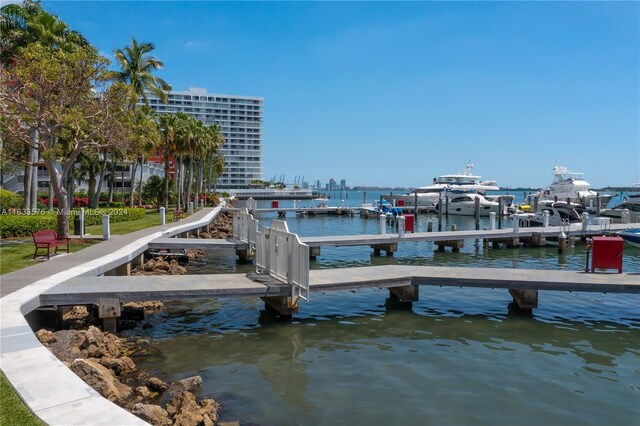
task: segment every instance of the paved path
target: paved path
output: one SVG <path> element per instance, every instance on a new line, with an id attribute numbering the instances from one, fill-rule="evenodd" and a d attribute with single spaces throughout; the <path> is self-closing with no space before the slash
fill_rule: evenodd
<path id="1" fill-rule="evenodd" d="M 143 230 L 122 236 L 115 236 L 110 240 L 68 255 L 55 257 L 48 261 L 24 269 L 0 276 L 0 287 L 2 291 L 0 302 L 0 367 L 23 400 L 37 416 L 49 425 L 148 425 L 144 421 L 102 397 L 79 378 L 38 341 L 25 318 L 27 314 L 40 306 L 40 294 L 68 280 L 79 276 L 94 277 L 134 258 L 145 251 L 149 242 L 160 237 L 168 237 L 207 225 L 222 209 L 203 209 L 182 221 Z"/>
<path id="2" fill-rule="evenodd" d="M 35 262 L 32 266 L 8 273 L 0 276 L 0 298 L 39 280 L 67 270 L 73 267 L 85 264 L 94 260 L 115 252 L 119 249 L 142 238 L 150 236 L 160 237 L 166 234 L 173 234 L 172 230 L 182 229 L 189 224 L 200 220 L 213 209 L 203 209 L 183 220 L 140 230 L 124 235 L 112 235 L 111 239 L 83 249 L 75 253 L 53 256 L 50 260 L 43 262 Z M 91 270 L 90 275 L 99 275 L 117 266 L 123 262 L 112 262 L 102 266 L 95 271 Z M 145 250 L 136 250 L 129 260 L 143 252 Z"/>

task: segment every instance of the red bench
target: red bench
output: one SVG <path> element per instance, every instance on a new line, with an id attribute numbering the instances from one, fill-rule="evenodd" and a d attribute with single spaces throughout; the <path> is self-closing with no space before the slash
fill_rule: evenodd
<path id="1" fill-rule="evenodd" d="M 33 258 L 36 259 L 39 249 L 47 248 L 47 259 L 50 259 L 50 250 L 55 247 L 54 253 L 57 253 L 58 247 L 62 246 L 66 246 L 66 252 L 70 254 L 70 238 L 58 238 L 56 231 L 52 230 L 42 230 L 36 232 L 32 234 L 35 246 L 35 250 Z"/>

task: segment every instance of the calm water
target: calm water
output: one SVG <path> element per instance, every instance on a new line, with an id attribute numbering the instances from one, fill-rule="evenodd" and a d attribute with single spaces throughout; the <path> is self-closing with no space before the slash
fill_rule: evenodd
<path id="1" fill-rule="evenodd" d="M 388 291 L 380 289 L 312 294 L 312 303 L 305 303 L 292 323 L 281 323 L 263 311 L 263 302 L 254 298 L 168 303 L 166 311 L 148 319 L 153 328 L 132 330 L 134 335 L 150 338 L 159 353 L 138 361 L 142 369 L 157 370 L 170 380 L 198 374 L 204 378 L 202 393 L 223 403 L 222 419 L 262 425 L 433 425 L 451 424 L 640 425 L 640 296 L 580 293 L 540 292 L 539 307 L 531 316 L 521 315 L 510 306 L 511 298 L 505 290 L 421 287 L 420 301 L 405 310 L 388 299 Z M 560 257 L 555 248 L 487 249 L 471 242 L 459 253 L 437 253 L 431 243 L 402 243 L 394 257 L 371 257 L 371 248 L 323 248 L 314 268 L 379 265 L 387 263 L 581 270 L 585 264 L 585 250 L 579 245 Z M 303 235 L 377 233 L 377 221 L 346 217 L 288 218 L 289 229 Z M 190 265 L 190 273 L 252 272 L 252 266 L 236 264 L 234 254 L 216 252 Z M 640 272 L 640 250 L 625 245 L 625 272 Z M 475 225 L 468 219 L 455 218 L 460 229 L 472 229 Z M 436 216 L 421 215 L 418 226 L 421 231 Z M 349 205 L 362 204 L 362 195 L 350 195 Z M 258 218 L 267 225 L 271 216 Z"/>

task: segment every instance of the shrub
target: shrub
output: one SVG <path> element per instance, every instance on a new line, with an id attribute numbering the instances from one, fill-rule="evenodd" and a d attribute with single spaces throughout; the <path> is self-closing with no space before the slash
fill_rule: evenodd
<path id="1" fill-rule="evenodd" d="M 4 238 L 29 236 L 34 232 L 46 229 L 57 229 L 57 212 L 43 212 L 41 211 L 36 214 L 27 215 L 19 214 L 4 214 L 0 215 L 0 237 Z M 103 208 L 99 209 L 85 209 L 85 226 L 102 224 L 102 216 L 109 213 L 111 223 L 129 221 L 142 219 L 146 211 L 142 208 Z M 69 222 L 72 229 L 75 216 L 79 214 L 78 210 L 73 210 L 70 215 Z"/>
<path id="2" fill-rule="evenodd" d="M 33 233 L 45 229 L 56 229 L 57 223 L 57 218 L 55 213 L 51 214 L 19 215 L 0 215 L 0 236 L 3 238 L 29 236 Z"/>
<path id="3" fill-rule="evenodd" d="M 4 189 L 0 189 L 0 210 L 4 209 L 17 208 L 21 208 L 23 205 L 23 196 Z"/>

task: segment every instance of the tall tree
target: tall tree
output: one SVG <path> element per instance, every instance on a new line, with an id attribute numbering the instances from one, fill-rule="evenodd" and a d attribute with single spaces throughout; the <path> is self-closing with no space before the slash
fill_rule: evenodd
<path id="1" fill-rule="evenodd" d="M 112 77 L 116 80 L 132 86 L 135 93 L 144 100 L 145 104 L 148 104 L 147 91 L 157 95 L 165 104 L 167 101 L 167 95 L 164 91 L 171 90 L 171 86 L 161 78 L 152 74 L 154 70 L 162 69 L 163 63 L 149 54 L 156 48 L 153 44 L 148 42 L 140 43 L 134 38 L 131 38 L 131 45 L 127 46 L 123 49 L 116 49 L 114 52 L 116 60 L 121 69 L 120 71 L 114 71 Z"/>
<path id="2" fill-rule="evenodd" d="M 71 29 L 55 15 L 51 15 L 42 8 L 39 1 L 25 0 L 22 5 L 18 4 L 10 4 L 0 8 L 0 31 L 3 35 L 0 39 L 0 61 L 2 68 L 10 68 L 16 61 L 21 51 L 31 44 L 38 43 L 52 49 L 58 49 L 70 52 L 79 47 L 89 47 L 89 43 L 83 35 Z M 33 145 L 25 155 L 24 192 L 24 208 L 28 210 L 36 207 L 38 180 L 37 169 L 39 162 L 38 152 Z M 39 134 L 33 130 L 32 138 L 38 138 Z"/>
<path id="3" fill-rule="evenodd" d="M 128 87 L 122 84 L 108 84 L 107 71 L 108 60 L 99 56 L 92 48 L 78 48 L 71 52 L 47 47 L 34 43 L 25 48 L 15 66 L 1 71 L 0 81 L 10 81 L 12 85 L 0 84 L 0 109 L 4 112 L 0 118 L 0 131 L 4 140 L 25 144 L 38 150 L 46 168 L 58 202 L 58 235 L 67 237 L 69 224 L 68 205 L 68 193 L 64 185 L 79 154 L 89 147 L 108 147 L 130 139 L 129 131 L 132 118 L 127 106 L 134 95 Z M 31 138 L 33 131 L 38 133 L 38 139 Z"/>

